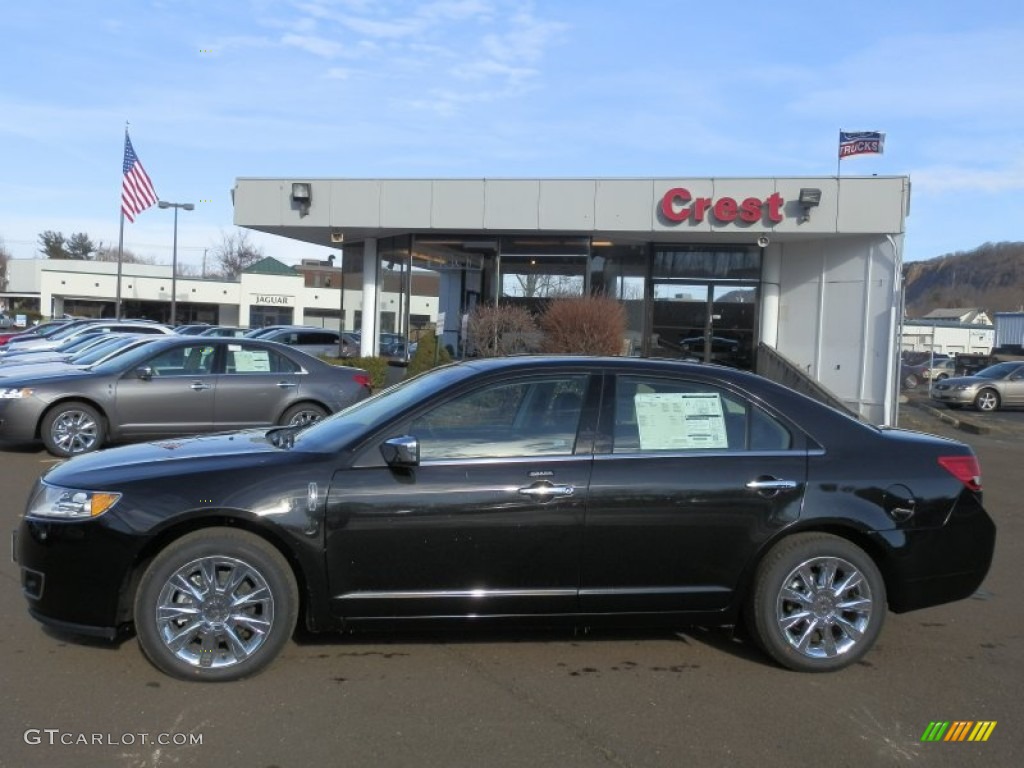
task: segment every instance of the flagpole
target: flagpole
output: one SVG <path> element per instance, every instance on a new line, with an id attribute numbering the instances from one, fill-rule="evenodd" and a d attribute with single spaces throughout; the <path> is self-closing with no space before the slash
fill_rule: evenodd
<path id="1" fill-rule="evenodd" d="M 124 219 L 125 219 L 123 207 L 120 214 L 119 236 L 117 264 L 116 293 L 115 312 L 115 318 L 120 320 L 122 316 L 121 310 L 122 296 L 122 267 Z"/>
<path id="2" fill-rule="evenodd" d="M 840 172 L 842 155 L 841 156 L 842 138 L 842 131 L 840 131 L 839 142 L 839 150 L 837 153 L 837 174 L 836 172 L 837 180 L 840 176 Z"/>

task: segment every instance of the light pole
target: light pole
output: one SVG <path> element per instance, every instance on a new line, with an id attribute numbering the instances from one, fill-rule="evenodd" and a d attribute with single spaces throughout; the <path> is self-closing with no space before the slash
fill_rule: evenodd
<path id="1" fill-rule="evenodd" d="M 162 200 L 159 200 L 158 205 L 160 209 L 173 208 L 174 212 L 173 246 L 172 257 L 172 274 L 171 307 L 170 324 L 173 328 L 176 324 L 176 282 L 177 250 L 178 208 L 190 211 L 194 209 L 194 204 L 190 203 L 173 203 Z"/>

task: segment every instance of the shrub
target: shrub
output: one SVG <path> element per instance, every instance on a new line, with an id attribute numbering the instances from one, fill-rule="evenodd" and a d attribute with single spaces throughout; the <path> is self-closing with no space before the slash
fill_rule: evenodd
<path id="1" fill-rule="evenodd" d="M 470 315 L 468 322 L 469 337 L 467 344 L 472 353 L 484 357 L 495 357 L 527 352 L 536 351 L 539 345 L 539 332 L 533 317 L 527 309 L 515 305 L 478 305 Z"/>
<path id="2" fill-rule="evenodd" d="M 550 302 L 540 318 L 539 324 L 544 333 L 542 350 L 546 352 L 553 353 L 591 355 L 620 355 L 623 349 L 626 321 L 625 309 L 620 302 L 610 297 L 597 295 L 555 299 Z"/>
<path id="3" fill-rule="evenodd" d="M 438 341 L 434 331 L 429 331 L 419 338 L 416 351 L 410 361 L 406 373 L 406 377 L 412 377 L 439 365 L 451 362 L 452 358 L 445 347 L 438 348 Z"/>
<path id="4" fill-rule="evenodd" d="M 353 357 L 343 358 L 321 355 L 319 358 L 332 365 L 364 369 L 371 376 L 371 386 L 374 391 L 378 391 L 387 386 L 388 360 L 383 357 Z"/>

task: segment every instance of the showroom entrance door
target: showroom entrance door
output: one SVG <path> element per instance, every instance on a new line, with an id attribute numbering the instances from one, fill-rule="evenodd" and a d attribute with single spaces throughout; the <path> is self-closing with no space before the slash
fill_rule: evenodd
<path id="1" fill-rule="evenodd" d="M 672 357 L 726 365 L 752 370 L 758 317 L 757 282 L 742 283 L 734 281 L 700 281 L 677 279 L 654 279 L 652 286 L 652 333 L 650 355 Z"/>

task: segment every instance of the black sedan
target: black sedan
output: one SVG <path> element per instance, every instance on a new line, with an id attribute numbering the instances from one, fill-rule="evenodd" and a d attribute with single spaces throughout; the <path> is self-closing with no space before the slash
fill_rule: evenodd
<path id="1" fill-rule="evenodd" d="M 109 440 L 190 434 L 280 424 L 306 425 L 370 395 L 370 376 L 360 369 L 336 367 L 287 346 L 265 341 L 170 334 L 85 367 L 30 368 L 23 373 L 0 377 L 0 441 L 27 442 L 38 438 L 53 455 L 65 457 L 97 450 Z"/>
<path id="2" fill-rule="evenodd" d="M 513 623 L 545 617 L 584 625 L 613 620 L 685 624 L 746 624 L 765 652 L 787 668 L 805 671 L 836 671 L 860 659 L 877 639 L 887 610 L 902 612 L 969 597 L 990 568 L 996 529 L 982 505 L 979 463 L 969 447 L 959 442 L 914 432 L 875 428 L 750 373 L 715 366 L 625 358 L 520 357 L 462 362 L 421 375 L 306 428 L 285 427 L 126 446 L 72 459 L 49 470 L 33 489 L 14 544 L 31 615 L 60 629 L 114 638 L 133 625 L 144 653 L 162 671 L 183 678 L 226 681 L 255 673 L 279 654 L 297 624 L 319 631 L 457 619 Z"/>

